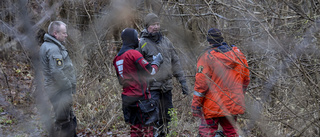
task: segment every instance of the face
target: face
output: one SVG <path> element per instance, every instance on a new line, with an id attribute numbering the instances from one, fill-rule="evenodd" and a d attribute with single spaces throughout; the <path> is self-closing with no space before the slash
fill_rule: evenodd
<path id="1" fill-rule="evenodd" d="M 149 33 L 152 33 L 159 32 L 160 28 L 160 23 L 158 22 L 156 22 L 154 23 L 148 26 L 150 27 L 147 28 Z"/>
<path id="2" fill-rule="evenodd" d="M 61 25 L 58 30 L 54 32 L 54 35 L 57 40 L 61 42 L 65 42 L 66 39 L 68 35 L 67 34 L 67 30 L 65 25 Z"/>

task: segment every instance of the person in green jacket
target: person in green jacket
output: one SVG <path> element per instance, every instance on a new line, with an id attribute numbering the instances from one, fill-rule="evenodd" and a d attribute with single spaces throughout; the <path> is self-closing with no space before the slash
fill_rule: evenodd
<path id="1" fill-rule="evenodd" d="M 42 66 L 42 70 L 44 78 L 44 88 L 53 107 L 55 119 L 54 126 L 54 131 L 52 136 L 67 137 L 71 137 L 76 136 L 76 128 L 77 124 L 76 122 L 76 118 L 73 112 L 72 105 L 72 94 L 76 92 L 76 75 L 74 67 L 68 53 L 67 49 L 62 45 L 65 41 L 67 37 L 67 26 L 64 22 L 60 21 L 54 21 L 50 23 L 48 29 L 48 33 L 44 35 L 44 43 L 41 45 L 39 55 Z"/>
<path id="2" fill-rule="evenodd" d="M 155 56 L 159 53 L 161 53 L 163 57 L 163 64 L 159 68 L 159 72 L 149 78 L 149 89 L 151 94 L 151 98 L 159 108 L 160 112 L 159 113 L 159 121 L 155 125 L 155 129 L 159 129 L 159 134 L 158 132 L 153 135 L 157 136 L 158 133 L 160 136 L 164 136 L 169 132 L 167 126 L 171 119 L 170 115 L 168 113 L 171 108 L 173 108 L 172 97 L 173 82 L 172 79 L 173 76 L 177 78 L 181 85 L 183 94 L 186 95 L 188 94 L 188 88 L 186 79 L 184 75 L 184 71 L 182 70 L 178 56 L 172 43 L 167 37 L 163 36 L 160 30 L 160 21 L 158 16 L 153 13 L 148 13 L 144 19 L 145 29 L 141 33 L 139 46 L 137 49 L 149 63 L 153 61 Z"/>

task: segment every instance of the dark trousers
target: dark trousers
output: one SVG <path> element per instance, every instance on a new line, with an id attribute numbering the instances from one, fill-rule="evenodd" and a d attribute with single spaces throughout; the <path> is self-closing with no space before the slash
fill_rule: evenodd
<path id="1" fill-rule="evenodd" d="M 152 133 L 153 127 L 151 126 L 147 126 L 143 125 L 143 124 L 148 117 L 149 117 L 148 114 L 142 112 L 138 105 L 138 102 L 134 103 L 130 105 L 125 105 L 123 101 L 122 108 L 125 121 L 125 122 L 130 124 L 130 136 L 133 137 L 153 137 L 153 131 Z M 123 97 L 122 99 L 124 99 Z"/>
<path id="2" fill-rule="evenodd" d="M 217 131 L 219 123 L 223 129 L 223 132 L 225 136 L 230 137 L 236 137 L 238 136 L 236 126 L 235 128 L 236 124 L 237 117 L 235 116 L 229 117 L 222 117 L 206 119 L 201 118 L 201 123 L 199 127 L 199 135 L 202 137 L 211 137 L 215 136 L 215 132 Z"/>
<path id="3" fill-rule="evenodd" d="M 72 96 L 71 91 L 66 91 L 64 92 L 60 92 L 50 97 L 50 101 L 53 107 L 55 118 L 53 135 L 49 135 L 52 136 L 68 137 L 72 137 L 76 136 L 76 127 L 77 125 L 76 118 L 73 112 L 72 105 Z"/>
<path id="4" fill-rule="evenodd" d="M 171 90 L 168 91 L 164 93 L 161 89 L 157 90 L 152 90 L 150 91 L 151 95 L 151 100 L 155 102 L 157 105 L 159 109 L 159 117 L 158 126 L 154 126 L 160 131 L 161 134 L 165 134 L 169 132 L 167 127 L 169 122 L 171 121 L 171 117 L 168 113 L 171 108 L 173 108 L 172 98 L 172 94 Z"/>

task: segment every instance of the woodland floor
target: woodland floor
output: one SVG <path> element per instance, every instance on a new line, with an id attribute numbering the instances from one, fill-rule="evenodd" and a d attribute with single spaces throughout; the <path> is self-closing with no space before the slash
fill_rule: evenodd
<path id="1" fill-rule="evenodd" d="M 27 60 L 22 55 L 17 53 L 12 56 L 8 56 L 0 59 L 0 85 L 1 83 L 0 90 L 1 90 L 0 95 L 0 135 L 9 137 L 14 136 L 22 137 L 27 136 L 46 136 L 42 129 L 40 119 L 40 115 L 38 115 L 36 106 L 32 97 L 32 93 L 34 88 L 32 85 L 33 79 L 33 74 L 30 66 Z"/>
<path id="2" fill-rule="evenodd" d="M 41 116 L 37 108 L 34 97 L 35 88 L 33 75 L 34 75 L 30 62 L 23 53 L 16 52 L 18 53 L 11 54 L 11 56 L 4 56 L 0 57 L 0 137 L 44 137 L 48 136 L 44 129 L 43 123 L 41 121 Z M 107 131 L 103 133 L 96 131 L 92 131 L 96 129 L 89 129 L 84 127 L 86 126 L 82 126 L 77 128 L 77 134 L 79 137 L 96 136 L 110 136 L 125 137 L 130 136 L 123 133 L 129 133 L 129 131 Z"/>

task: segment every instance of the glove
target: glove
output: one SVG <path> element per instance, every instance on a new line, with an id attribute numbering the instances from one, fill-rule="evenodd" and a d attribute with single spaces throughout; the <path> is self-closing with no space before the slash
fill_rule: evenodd
<path id="1" fill-rule="evenodd" d="M 198 117 L 202 118 L 203 117 L 202 108 L 203 107 L 195 106 L 197 107 L 193 106 L 192 107 L 192 113 L 194 117 Z"/>
<path id="2" fill-rule="evenodd" d="M 161 54 L 162 53 L 159 53 L 155 56 L 153 56 L 153 62 L 150 64 L 155 65 L 157 65 L 159 68 L 160 64 L 164 63 L 163 62 L 163 58 Z"/>
<path id="3" fill-rule="evenodd" d="M 183 95 L 188 95 L 189 93 L 188 86 L 186 82 L 184 81 L 185 82 L 181 82 L 182 92 Z"/>

